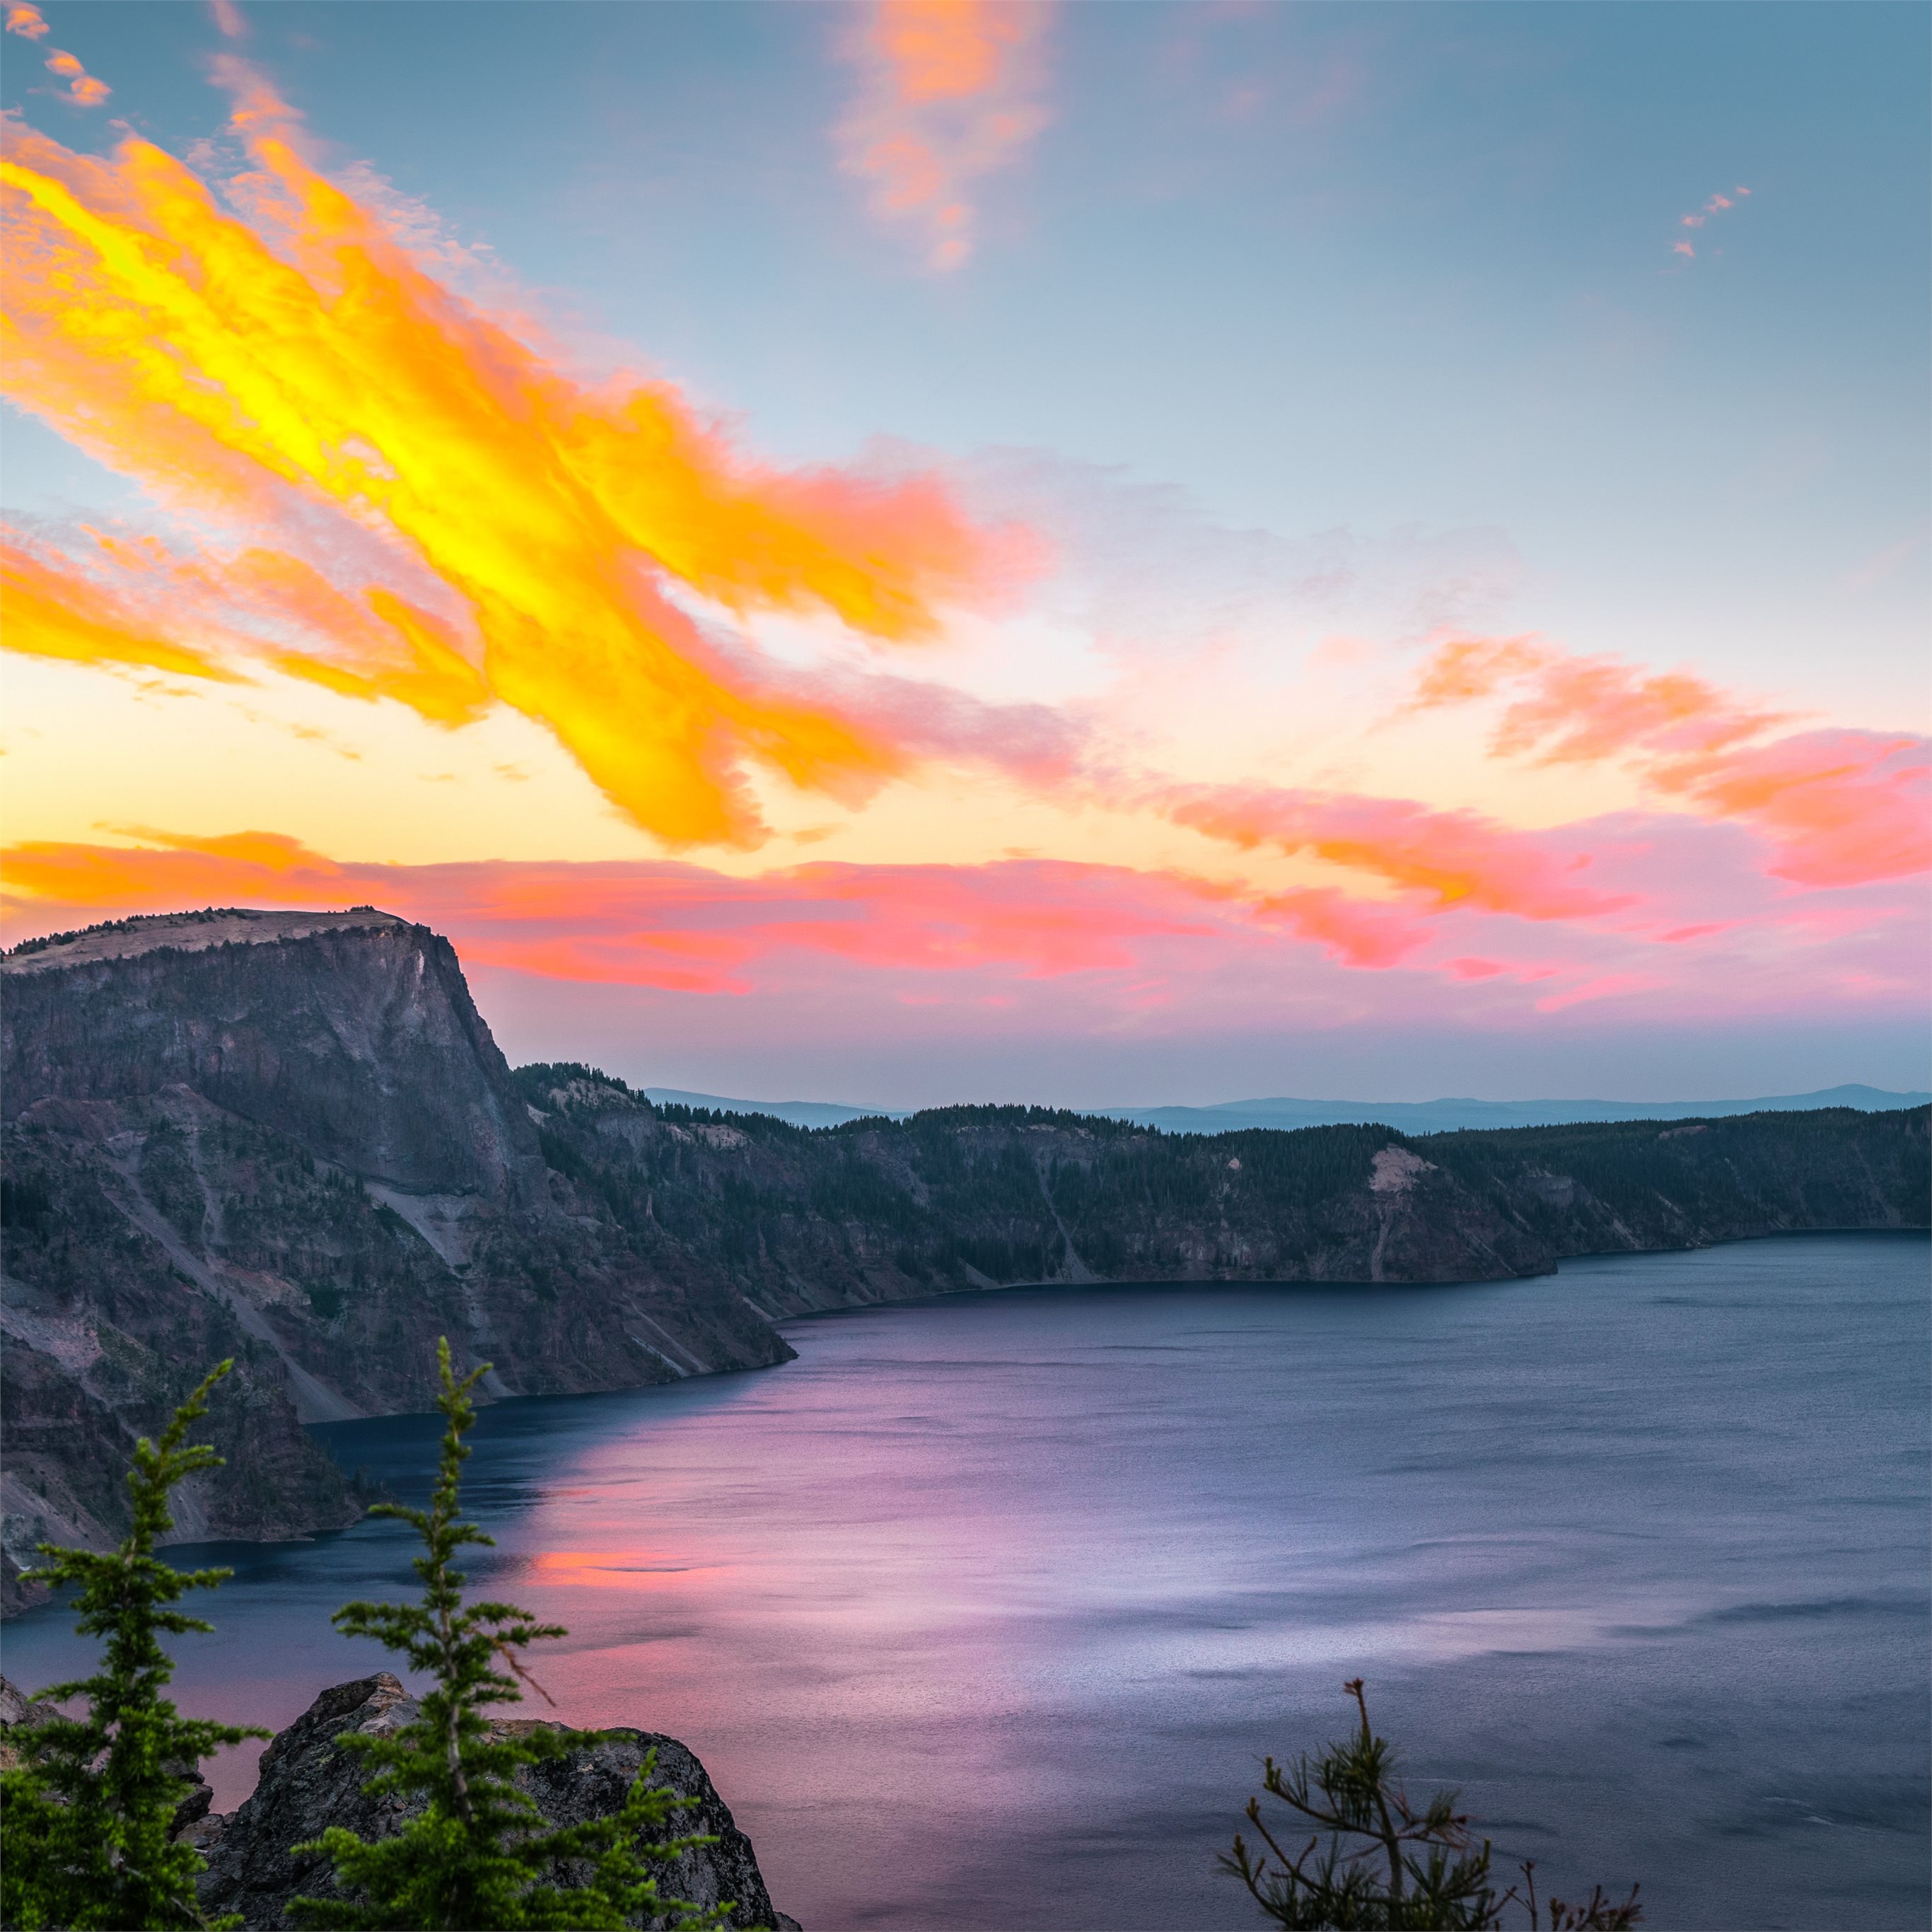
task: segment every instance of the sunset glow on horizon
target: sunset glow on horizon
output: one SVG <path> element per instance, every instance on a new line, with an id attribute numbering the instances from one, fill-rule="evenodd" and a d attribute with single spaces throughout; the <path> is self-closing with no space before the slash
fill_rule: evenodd
<path id="1" fill-rule="evenodd" d="M 1406 428 L 1387 334 L 1339 365 L 1225 340 L 1211 278 L 1189 338 L 1124 305 L 1086 338 L 1114 373 L 1120 418 L 1082 430 L 1052 358 L 1089 286 L 1160 272 L 1154 239 L 1221 224 L 1231 292 L 1256 236 L 1293 248 L 1309 310 L 1347 308 L 1353 274 L 1446 286 L 1418 230 L 1405 271 L 1358 252 L 1429 164 L 1387 132 L 1397 101 L 1429 126 L 1425 14 L 1384 9 L 1381 36 L 1289 9 L 1062 10 L 1008 0 L 878 0 L 688 21 L 650 8 L 572 11 L 598 47 L 475 9 L 472 117 L 427 105 L 386 146 L 356 88 L 427 28 L 409 9 L 10 8 L 14 86 L 4 126 L 6 392 L 16 412 L 5 553 L 7 942 L 111 917 L 208 905 L 382 906 L 451 937 L 511 1055 L 596 1059 L 641 1082 L 906 1103 L 961 1097 L 1148 1102 L 1318 1089 L 1595 1091 L 1923 1084 L 1932 763 L 1923 702 L 1928 512 L 1922 476 L 1924 236 L 1899 185 L 1902 282 L 1821 292 L 1796 170 L 1846 130 L 1731 103 L 1716 118 L 1738 150 L 1722 189 L 1630 182 L 1628 211 L 1592 190 L 1595 230 L 1502 245 L 1474 173 L 1432 181 L 1435 228 L 1466 218 L 1489 256 L 1442 311 L 1375 326 L 1464 333 L 1484 304 L 1540 304 L 1569 344 L 1534 367 L 1472 346 L 1462 377 L 1504 410 L 1569 424 L 1545 460 L 1449 470 Z M 598 76 L 651 49 L 701 81 L 765 172 L 706 186 L 703 144 L 634 207 L 602 172 L 628 125 Z M 529 85 L 505 137 L 530 166 L 549 154 L 563 239 L 530 226 L 542 183 L 469 188 L 464 163 L 526 58 Z M 748 194 L 782 232 L 764 262 L 706 250 Z M 1837 55 L 1868 80 L 1923 22 L 1870 20 Z M 1242 391 L 1304 412 L 1300 449 L 1225 406 Z M 1674 451 L 1663 399 L 1679 382 L 1708 391 L 1709 418 Z M 1286 528 L 1248 520 L 1273 490 L 1319 503 L 1328 468 L 1335 506 Z M 1146 98 L 1146 153 L 1129 161 L 1102 80 Z M 1802 63 L 1803 34 L 1754 16 L 1762 62 Z M 1840 353 L 1876 387 L 1814 397 Z M 1584 115 L 1552 172 L 1584 170 L 1594 137 Z M 1618 468 L 1628 524 L 1584 506 Z M 1750 560 L 1775 548 L 1785 631 Z M 614 278 L 626 250 L 654 268 L 644 296 Z M 1629 16 L 1576 34 L 1689 32 Z M 1784 286 L 1806 288 L 1804 328 L 1774 318 Z M 1637 407 L 1659 410 L 1652 451 L 1628 440 Z M 575 86 L 598 103 L 581 129 L 557 104 Z M 1358 398 L 1348 423 L 1322 412 L 1338 381 Z M 1367 438 L 1386 453 L 1370 479 L 1347 446 Z M 1856 533 L 1832 524 L 1857 472 Z M 1899 321 L 1854 348 L 1854 316 Z"/>

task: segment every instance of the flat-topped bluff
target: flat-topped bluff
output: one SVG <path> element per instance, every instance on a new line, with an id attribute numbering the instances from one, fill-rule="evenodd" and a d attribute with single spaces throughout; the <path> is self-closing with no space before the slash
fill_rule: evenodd
<path id="1" fill-rule="evenodd" d="M 15 952 L 0 963 L 0 1092 L 4 1092 L 5 1271 L 0 1294 L 5 1430 L 0 1530 L 10 1580 L 42 1537 L 100 1544 L 122 1524 L 122 1476 L 134 1436 L 154 1430 L 209 1363 L 233 1355 L 238 1372 L 210 1420 L 228 1466 L 190 1488 L 180 1521 L 184 1536 L 278 1538 L 348 1522 L 362 1506 L 301 1423 L 427 1408 L 439 1333 L 468 1361 L 492 1360 L 494 1394 L 602 1390 L 788 1360 L 792 1352 L 727 1281 L 663 1239 L 622 1229 L 544 1163 L 532 1120 L 446 939 L 379 910 L 285 914 L 233 910 L 120 922 Z"/>
<path id="2" fill-rule="evenodd" d="M 1628 1122 L 1406 1137 L 1379 1124 L 1199 1136 L 1038 1108 L 965 1106 L 809 1132 L 768 1118 L 656 1106 L 588 1066 L 508 1067 L 473 1004 L 449 943 L 392 914 L 358 908 L 326 913 L 214 912 L 122 922 L 20 950 L 0 962 L 0 1072 L 4 1081 L 4 1457 L 0 1503 L 8 1580 L 41 1536 L 100 1544 L 122 1527 L 127 1454 L 214 1360 L 238 1360 L 209 1420 L 228 1466 L 186 1492 L 182 1536 L 274 1538 L 348 1522 L 360 1504 L 301 1423 L 427 1408 L 436 1336 L 446 1333 L 460 1362 L 493 1361 L 492 1395 L 610 1389 L 790 1360 L 772 1322 L 788 1315 L 1016 1282 L 1221 1280 L 1386 1282 L 1492 1280 L 1550 1272 L 1566 1254 L 1684 1246 L 1785 1230 L 1920 1227 L 1928 1221 L 1928 1112 L 1774 1113 L 1695 1122 Z"/>
<path id="3" fill-rule="evenodd" d="M 343 914 L 268 913 L 237 910 L 128 920 L 13 952 L 0 962 L 0 1105 L 10 1121 L 44 1099 L 124 1101 L 186 1086 L 225 1112 L 297 1137 L 310 1154 L 411 1192 L 523 1195 L 542 1186 L 542 1166 L 525 1114 L 509 1090 L 508 1068 L 471 1000 L 454 951 L 443 938 L 391 915 L 360 908 Z"/>
<path id="4" fill-rule="evenodd" d="M 260 944 L 306 937 L 319 932 L 406 926 L 408 922 L 368 905 L 337 910 L 292 911 L 230 908 L 177 914 L 135 916 L 86 928 L 26 940 L 0 956 L 0 975 L 32 972 L 111 958 L 125 958 L 164 949 L 196 951 L 219 945 Z"/>

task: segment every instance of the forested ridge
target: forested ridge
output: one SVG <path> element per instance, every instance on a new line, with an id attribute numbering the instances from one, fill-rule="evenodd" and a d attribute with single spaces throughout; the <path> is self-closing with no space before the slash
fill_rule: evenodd
<path id="1" fill-rule="evenodd" d="M 1567 1253 L 1685 1246 L 1800 1228 L 1922 1226 L 1929 1220 L 1927 1112 L 1768 1113 L 1694 1123 L 1619 1123 L 1410 1137 L 1379 1125 L 1184 1136 L 1036 1106 L 960 1106 L 806 1130 L 772 1118 L 650 1103 L 611 1076 L 580 1064 L 545 1064 L 518 1069 L 512 1078 L 537 1122 L 544 1160 L 622 1226 L 648 1222 L 728 1270 L 751 1298 L 775 1313 L 994 1282 L 1072 1279 L 1454 1280 L 1546 1272 Z"/>

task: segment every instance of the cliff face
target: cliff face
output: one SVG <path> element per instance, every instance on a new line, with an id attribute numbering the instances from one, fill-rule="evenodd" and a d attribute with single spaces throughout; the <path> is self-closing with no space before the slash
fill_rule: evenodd
<path id="1" fill-rule="evenodd" d="M 23 950 L 0 961 L 0 1076 L 5 1084 L 2 1470 L 6 1584 L 40 1538 L 102 1544 L 123 1528 L 128 1454 L 215 1360 L 237 1360 L 208 1425 L 228 1465 L 182 1492 L 179 1535 L 272 1539 L 344 1523 L 361 1504 L 299 1425 L 302 1421 L 428 1408 L 436 1336 L 447 1334 L 460 1362 L 493 1361 L 492 1395 L 609 1389 L 790 1359 L 770 1322 L 789 1315 L 1010 1282 L 1106 1280 L 1487 1280 L 1544 1272 L 1579 1252 L 1678 1247 L 1799 1228 L 1924 1226 L 1928 1218 L 1927 1112 L 1775 1113 L 1700 1122 L 1621 1123 L 1409 1138 L 1378 1125 L 1171 1137 L 1126 1123 L 1020 1108 L 960 1108 L 811 1132 L 772 1119 L 656 1107 L 583 1066 L 508 1068 L 472 1003 L 451 948 L 428 931 L 368 910 L 323 915 L 232 912 L 130 921 Z"/>
<path id="2" fill-rule="evenodd" d="M 0 1091 L 10 1122 L 42 1098 L 112 1102 L 152 1100 L 179 1088 L 192 1090 L 220 1112 L 276 1131 L 340 1169 L 418 1196 L 444 1193 L 521 1202 L 541 1192 L 542 1169 L 528 1120 L 509 1091 L 507 1067 L 471 1000 L 448 942 L 385 914 L 244 914 L 128 922 L 125 928 L 12 956 L 0 965 L 6 994 L 0 1042 Z"/>
<path id="3" fill-rule="evenodd" d="M 182 1538 L 278 1538 L 352 1521 L 361 1506 L 301 1423 L 429 1407 L 436 1336 L 447 1333 L 460 1360 L 492 1360 L 492 1394 L 602 1390 L 790 1359 L 791 1352 L 721 1275 L 651 1229 L 625 1230 L 544 1165 L 531 1120 L 444 940 L 385 914 L 233 914 L 132 921 L 0 962 L 0 1070 L 5 1094 L 4 1284 L 0 1298 L 7 1455 L 0 1484 L 8 1585 L 42 1538 L 103 1544 L 125 1526 L 124 1473 L 134 1436 L 153 1431 L 209 1364 L 232 1354 L 238 1366 L 208 1418 L 227 1466 L 187 1486 L 176 1514 Z"/>

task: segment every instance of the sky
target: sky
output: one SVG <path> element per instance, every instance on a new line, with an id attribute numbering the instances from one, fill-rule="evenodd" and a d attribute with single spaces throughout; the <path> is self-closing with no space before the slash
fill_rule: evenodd
<path id="1" fill-rule="evenodd" d="M 1910 5 L 1058 5 L 979 0 L 690 5 L 4 1 L 6 459 L 0 914 L 6 939 L 203 904 L 384 906 L 449 935 L 510 1058 L 586 1059 L 642 1084 L 907 1107 L 963 1100 L 1142 1106 L 1262 1096 L 1697 1098 L 1927 1083 L 1928 804 L 1928 16 Z"/>

